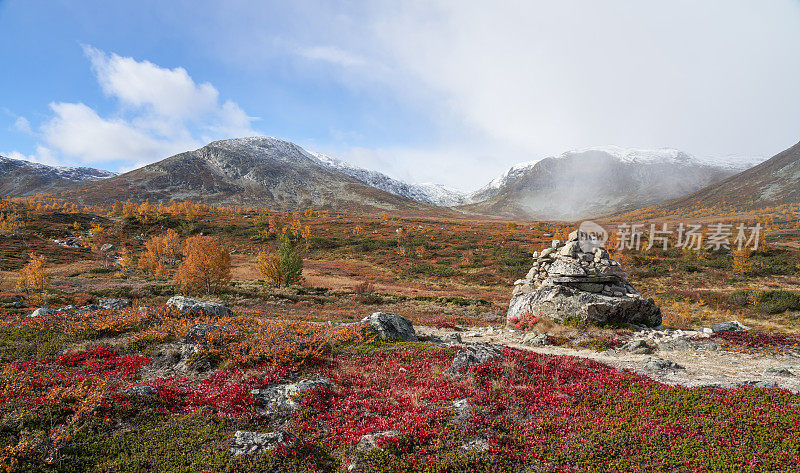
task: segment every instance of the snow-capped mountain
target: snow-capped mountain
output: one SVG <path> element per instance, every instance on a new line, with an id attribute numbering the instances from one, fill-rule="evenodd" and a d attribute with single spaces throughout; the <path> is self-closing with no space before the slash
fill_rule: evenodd
<path id="1" fill-rule="evenodd" d="M 441 206 L 455 206 L 464 204 L 468 202 L 466 195 L 459 191 L 435 183 L 410 184 L 390 177 L 382 173 L 354 166 L 343 161 L 321 153 L 309 152 L 322 163 L 330 168 L 359 180 L 367 184 L 392 194 L 418 201 Z"/>
<path id="2" fill-rule="evenodd" d="M 537 161 L 520 163 L 470 196 L 474 203 L 467 208 L 486 214 L 543 219 L 566 220 L 577 219 L 651 205 L 687 195 L 699 189 L 727 178 L 747 168 L 753 159 L 729 158 L 725 160 L 698 159 L 679 150 L 667 148 L 650 150 L 606 146 L 573 150 Z"/>
<path id="3" fill-rule="evenodd" d="M 187 200 L 219 204 L 268 205 L 284 208 L 310 207 L 363 212 L 409 210 L 424 212 L 441 210 L 428 204 L 384 191 L 345 173 L 320 160 L 316 155 L 291 142 L 269 137 L 252 137 L 216 141 L 196 150 L 184 152 L 130 172 L 71 190 L 65 194 L 77 200 L 101 204 L 130 199 L 134 201 Z"/>
<path id="4" fill-rule="evenodd" d="M 45 192 L 55 191 L 71 187 L 82 183 L 95 181 L 115 176 L 113 172 L 84 167 L 73 167 L 51 166 L 19 159 L 0 156 L 0 196 L 25 196 Z"/>

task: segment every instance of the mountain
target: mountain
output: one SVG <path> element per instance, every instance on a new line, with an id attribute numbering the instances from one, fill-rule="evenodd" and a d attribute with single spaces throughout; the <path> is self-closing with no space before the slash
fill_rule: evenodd
<path id="1" fill-rule="evenodd" d="M 115 176 L 115 173 L 86 167 L 68 167 L 52 166 L 0 156 L 0 196 L 9 196 L 13 197 L 26 196 L 44 192 L 51 192 L 72 187 L 87 182 L 95 181 Z"/>
<path id="2" fill-rule="evenodd" d="M 640 208 L 684 196 L 708 185 L 722 180 L 741 170 L 742 163 L 733 161 L 723 164 L 704 162 L 678 150 L 665 148 L 653 150 L 631 149 L 609 146 L 574 150 L 536 162 L 523 163 L 512 168 L 502 176 L 471 196 L 477 203 L 461 207 L 465 211 L 510 218 L 528 218 L 558 220 L 575 220 L 625 210 Z"/>
<path id="3" fill-rule="evenodd" d="M 382 173 L 357 167 L 332 157 L 319 153 L 309 152 L 321 162 L 332 169 L 350 176 L 371 186 L 392 194 L 435 205 L 450 207 L 464 204 L 469 202 L 467 196 L 461 192 L 435 183 L 410 184 L 390 177 Z"/>
<path id="4" fill-rule="evenodd" d="M 270 137 L 253 137 L 216 141 L 196 150 L 182 153 L 115 177 L 84 185 L 69 191 L 66 196 L 76 200 L 102 204 L 130 199 L 134 201 L 187 200 L 218 204 L 271 205 L 279 207 L 315 207 L 336 210 L 378 211 L 431 210 L 432 206 L 380 190 L 333 168 L 296 144 Z"/>
<path id="5" fill-rule="evenodd" d="M 662 206 L 670 210 L 694 207 L 707 207 L 726 205 L 749 208 L 760 208 L 769 206 L 800 203 L 800 142 L 767 160 L 738 174 L 704 188 L 692 194 L 665 204 Z"/>

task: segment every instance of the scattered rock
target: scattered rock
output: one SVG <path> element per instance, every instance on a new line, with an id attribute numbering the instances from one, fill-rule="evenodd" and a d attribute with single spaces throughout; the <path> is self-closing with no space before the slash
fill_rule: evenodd
<path id="1" fill-rule="evenodd" d="M 765 375 L 777 376 L 786 377 L 792 377 L 795 375 L 791 371 L 785 368 L 781 367 L 767 367 L 764 372 Z"/>
<path id="2" fill-rule="evenodd" d="M 313 379 L 302 380 L 296 383 L 270 385 L 264 388 L 251 390 L 251 392 L 259 402 L 260 406 L 256 411 L 262 415 L 270 415 L 276 413 L 292 411 L 299 407 L 296 398 L 303 393 L 307 392 L 313 388 L 322 387 L 332 388 L 333 384 L 327 378 L 317 378 Z"/>
<path id="3" fill-rule="evenodd" d="M 119 393 L 126 396 L 137 397 L 151 397 L 156 395 L 157 393 L 156 389 L 151 386 L 147 385 L 141 385 L 137 386 L 134 386 L 120 390 Z"/>
<path id="4" fill-rule="evenodd" d="M 523 338 L 522 343 L 526 345 L 535 346 L 543 346 L 550 345 L 547 334 L 527 333 Z"/>
<path id="5" fill-rule="evenodd" d="M 725 321 L 727 322 L 722 322 L 716 325 L 711 328 L 712 332 L 740 331 L 745 331 L 751 329 L 737 321 Z"/>
<path id="6" fill-rule="evenodd" d="M 644 297 L 630 285 L 618 263 L 610 258 L 604 249 L 596 248 L 591 252 L 583 252 L 578 239 L 581 234 L 577 231 L 572 233 L 565 245 L 555 239 L 551 247 L 540 252 L 525 279 L 516 281 L 507 315 L 507 323 L 523 318 L 523 314 L 537 314 L 558 322 L 577 318 L 582 322 L 604 323 L 612 322 L 658 326 L 662 319 L 660 310 L 653 300 Z"/>
<path id="7" fill-rule="evenodd" d="M 97 305 L 101 308 L 107 310 L 120 310 L 126 308 L 133 306 L 132 305 L 131 301 L 127 299 L 115 298 L 108 298 L 104 299 L 100 299 Z"/>
<path id="8" fill-rule="evenodd" d="M 274 449 L 279 445 L 286 445 L 291 443 L 294 439 L 294 435 L 288 432 L 284 431 L 261 433 L 246 431 L 236 431 L 234 435 L 233 445 L 229 451 L 235 456 L 245 454 L 252 454 Z"/>
<path id="9" fill-rule="evenodd" d="M 101 245 L 100 252 L 103 253 L 108 253 L 112 252 L 116 250 L 116 247 L 112 244 L 108 243 Z"/>
<path id="10" fill-rule="evenodd" d="M 463 370 L 468 370 L 475 365 L 491 361 L 498 358 L 502 358 L 502 353 L 497 346 L 484 343 L 475 343 L 467 346 L 456 354 L 451 365 L 445 372 L 449 374 L 457 374 Z"/>
<path id="11" fill-rule="evenodd" d="M 180 311 L 196 312 L 212 316 L 220 316 L 231 315 L 234 313 L 228 308 L 221 304 L 213 302 L 206 302 L 193 299 L 182 296 L 174 296 L 168 300 L 166 305 L 174 308 Z"/>
<path id="12" fill-rule="evenodd" d="M 197 323 L 190 328 L 183 340 L 184 343 L 191 345 L 206 345 L 208 342 L 208 335 L 215 332 L 222 331 L 228 331 L 227 327 L 220 325 L 201 323 Z"/>
<path id="13" fill-rule="evenodd" d="M 376 333 L 381 339 L 386 340 L 417 341 L 418 339 L 412 324 L 409 320 L 397 314 L 382 312 L 376 312 L 362 319 L 361 324 L 367 324 L 368 329 Z"/>
<path id="14" fill-rule="evenodd" d="M 651 371 L 676 370 L 684 368 L 673 361 L 657 357 L 650 357 L 647 361 L 645 365 L 645 369 Z"/>
<path id="15" fill-rule="evenodd" d="M 646 341 L 642 340 L 631 340 L 623 345 L 623 348 L 631 353 L 636 354 L 650 354 L 654 352 L 654 348 L 647 343 Z"/>
<path id="16" fill-rule="evenodd" d="M 30 317 L 38 317 L 48 315 L 52 313 L 53 313 L 53 311 L 47 307 L 42 307 L 33 311 L 29 316 Z"/>
<path id="17" fill-rule="evenodd" d="M 487 439 L 482 437 L 477 437 L 463 443 L 461 447 L 462 450 L 476 452 L 485 452 L 489 450 L 490 446 Z"/>
<path id="18" fill-rule="evenodd" d="M 387 430 L 362 436 L 357 445 L 356 446 L 356 450 L 361 453 L 365 453 L 380 448 L 377 443 L 381 440 L 396 437 L 400 435 L 399 431 L 393 430 Z"/>

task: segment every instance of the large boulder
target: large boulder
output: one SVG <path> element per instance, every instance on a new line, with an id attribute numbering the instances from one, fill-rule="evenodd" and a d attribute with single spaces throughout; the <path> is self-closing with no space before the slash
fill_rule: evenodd
<path id="1" fill-rule="evenodd" d="M 722 322 L 716 325 L 711 328 L 712 332 L 742 331 L 750 330 L 750 328 L 737 321 L 733 320 L 734 321 L 728 321 Z"/>
<path id="2" fill-rule="evenodd" d="M 417 341 L 417 337 L 411 321 L 397 314 L 381 312 L 376 312 L 362 319 L 361 324 L 366 324 L 367 329 L 377 334 L 382 340 Z"/>
<path id="3" fill-rule="evenodd" d="M 53 311 L 47 307 L 42 307 L 33 311 L 28 317 L 38 317 L 48 315 L 53 313 Z"/>
<path id="4" fill-rule="evenodd" d="M 222 331 L 229 331 L 228 327 L 220 325 L 201 323 L 197 323 L 190 328 L 183 340 L 184 344 L 195 345 L 199 345 L 203 346 L 207 344 L 208 340 L 208 335 L 215 332 Z"/>
<path id="5" fill-rule="evenodd" d="M 222 316 L 231 315 L 234 313 L 228 308 L 221 304 L 213 302 L 206 302 L 193 299 L 182 296 L 174 296 L 167 301 L 167 306 L 172 307 L 180 311 L 185 311 L 195 313 L 200 313 L 211 316 Z"/>
<path id="6" fill-rule="evenodd" d="M 511 325 L 526 318 L 545 317 L 556 322 L 577 321 L 599 324 L 614 322 L 653 326 L 661 325 L 661 311 L 653 300 L 643 296 L 626 280 L 624 272 L 602 247 L 589 247 L 584 251 L 581 238 L 586 235 L 577 230 L 571 234 L 566 244 L 554 239 L 552 247 L 534 254 L 534 262 L 525 279 L 516 281 L 507 316 L 507 323 Z"/>

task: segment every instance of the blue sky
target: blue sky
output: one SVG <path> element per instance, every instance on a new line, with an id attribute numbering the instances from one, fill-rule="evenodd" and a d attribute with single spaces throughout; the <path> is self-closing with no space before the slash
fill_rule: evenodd
<path id="1" fill-rule="evenodd" d="M 218 139 L 255 134 L 276 136 L 412 182 L 439 182 L 463 190 L 475 189 L 517 162 L 537 159 L 573 148 L 606 145 L 646 148 L 673 147 L 701 157 L 770 156 L 800 140 L 800 3 L 795 0 L 750 1 L 646 1 L 491 2 L 404 1 L 292 2 L 240 1 L 74 1 L 0 0 L 0 65 L 0 154 L 54 164 L 81 165 L 124 171 Z"/>

